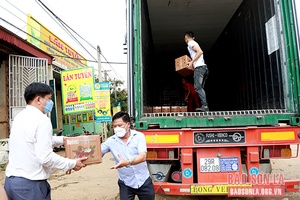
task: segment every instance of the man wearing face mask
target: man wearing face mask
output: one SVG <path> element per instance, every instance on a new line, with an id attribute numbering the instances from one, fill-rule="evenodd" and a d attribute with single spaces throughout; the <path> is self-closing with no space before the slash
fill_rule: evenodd
<path id="1" fill-rule="evenodd" d="M 6 168 L 6 177 L 4 187 L 7 193 L 8 199 L 19 200 L 23 199 L 50 200 L 51 198 L 51 188 L 47 181 L 50 176 L 52 168 L 54 168 L 66 171 L 69 173 L 71 169 L 77 171 L 86 166 L 81 162 L 87 158 L 72 159 L 64 158 L 53 152 L 52 143 L 63 144 L 63 137 L 52 137 L 52 125 L 50 120 L 46 114 L 52 111 L 53 103 L 51 99 L 53 91 L 47 84 L 35 82 L 26 87 L 24 97 L 27 104 L 26 108 L 16 115 L 12 125 L 9 142 L 9 162 Z"/>
<path id="2" fill-rule="evenodd" d="M 146 154 L 147 150 L 145 137 L 143 133 L 130 129 L 130 119 L 129 114 L 121 111 L 115 114 L 112 119 L 112 123 L 114 130 L 115 134 L 107 139 L 101 146 L 103 156 L 110 151 L 114 157 L 116 161 L 116 165 L 112 166 L 111 169 L 118 169 L 118 182 L 121 200 L 134 200 L 136 194 L 140 200 L 153 200 L 155 196 L 154 191 L 154 187 L 149 172 L 146 161 Z"/>

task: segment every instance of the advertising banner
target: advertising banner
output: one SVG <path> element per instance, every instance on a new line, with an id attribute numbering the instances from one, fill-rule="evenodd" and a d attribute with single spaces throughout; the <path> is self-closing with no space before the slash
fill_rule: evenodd
<path id="1" fill-rule="evenodd" d="M 112 119 L 111 114 L 110 95 L 110 82 L 98 82 L 100 83 L 95 83 L 95 116 L 96 122 L 111 122 Z"/>
<path id="2" fill-rule="evenodd" d="M 94 86 L 94 72 L 92 67 L 87 67 L 89 68 L 85 68 L 70 70 L 65 70 L 61 72 L 61 76 L 62 98 L 63 112 L 65 115 L 74 113 L 83 112 L 94 111 L 95 107 Z"/>
<path id="3" fill-rule="evenodd" d="M 27 15 L 27 41 L 31 43 L 45 52 L 53 56 L 54 56 L 56 62 L 57 62 L 64 66 L 68 69 L 83 68 L 87 66 L 87 62 L 85 58 L 78 53 L 49 30 L 34 18 L 30 15 Z"/>
<path id="4" fill-rule="evenodd" d="M 117 114 L 116 113 L 121 111 L 121 106 L 119 101 L 117 105 L 118 106 L 113 107 L 113 115 Z"/>

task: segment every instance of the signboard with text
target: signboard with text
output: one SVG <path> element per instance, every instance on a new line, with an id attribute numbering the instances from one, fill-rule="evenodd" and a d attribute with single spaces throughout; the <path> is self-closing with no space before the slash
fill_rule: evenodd
<path id="1" fill-rule="evenodd" d="M 94 71 L 92 67 L 87 67 L 89 68 L 85 68 L 70 70 L 65 70 L 61 72 L 61 78 L 62 96 L 63 114 L 70 114 L 74 113 L 83 112 L 94 111 L 95 107 L 94 80 Z"/>
<path id="2" fill-rule="evenodd" d="M 95 83 L 95 116 L 96 122 L 111 122 L 112 119 L 111 114 L 110 95 L 110 82 L 98 82 L 100 83 Z"/>
<path id="3" fill-rule="evenodd" d="M 54 34 L 51 32 L 44 26 L 34 18 L 30 15 L 27 15 L 27 41 L 31 43 L 45 52 L 53 56 L 57 62 L 61 64 L 69 69 L 82 68 L 86 67 L 87 65 L 86 59 L 78 53 Z"/>

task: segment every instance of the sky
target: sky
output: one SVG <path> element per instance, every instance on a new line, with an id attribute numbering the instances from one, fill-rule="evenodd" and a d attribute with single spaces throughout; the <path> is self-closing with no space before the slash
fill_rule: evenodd
<path id="1" fill-rule="evenodd" d="M 50 15 L 45 12 L 44 8 L 41 7 L 37 0 L 0 0 L 0 17 L 16 25 L 26 32 L 26 13 L 30 14 L 53 33 L 79 53 L 84 56 L 87 60 L 92 60 L 96 62 L 88 62 L 88 66 L 95 66 L 95 73 L 98 73 L 98 63 L 94 60 L 97 59 L 97 45 L 99 45 L 102 53 L 101 59 L 102 73 L 104 69 L 110 78 L 124 81 L 124 86 L 127 87 L 127 56 L 124 52 L 124 47 L 126 31 L 126 0 L 88 0 L 84 1 L 74 0 L 40 0 L 63 21 L 88 42 L 86 42 L 77 37 L 88 52 L 88 53 L 73 40 Z M 20 31 L 15 29 L 0 19 L 0 25 L 16 33 L 25 39 L 27 36 Z M 104 63 L 109 61 L 110 64 Z"/>
<path id="2" fill-rule="evenodd" d="M 0 17 L 16 25 L 26 32 L 26 13 L 30 14 L 48 28 L 53 33 L 83 56 L 88 60 L 97 60 L 97 53 L 96 48 L 99 44 L 102 54 L 101 58 L 102 66 L 102 70 L 106 70 L 110 78 L 124 81 L 124 87 L 127 87 L 127 56 L 124 52 L 124 47 L 126 31 L 126 0 L 59 0 L 40 0 L 62 20 L 88 42 L 80 41 L 88 51 L 88 53 L 75 42 L 57 23 L 40 5 L 37 0 L 0 0 Z M 0 24 L 22 37 L 21 31 L 15 30 L 9 25 L 0 19 Z M 300 25 L 300 1 L 296 0 L 296 4 L 298 11 L 298 21 Z M 96 62 L 88 62 L 88 65 L 95 67 L 95 73 L 98 73 L 98 64 Z M 107 61 L 111 64 L 102 63 Z M 24 39 L 27 35 L 23 34 Z M 93 45 L 92 49 L 89 44 Z"/>

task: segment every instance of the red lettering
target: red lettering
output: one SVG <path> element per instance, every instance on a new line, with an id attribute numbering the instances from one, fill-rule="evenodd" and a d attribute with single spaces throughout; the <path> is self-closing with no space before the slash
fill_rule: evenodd
<path id="1" fill-rule="evenodd" d="M 73 80 L 73 74 L 68 75 L 67 73 L 64 77 L 63 75 L 63 80 L 66 81 Z"/>
<path id="2" fill-rule="evenodd" d="M 66 53 L 72 57 L 78 59 L 76 60 L 80 62 L 82 61 L 78 58 L 80 58 L 78 54 L 74 52 L 70 49 L 66 47 L 65 48 Z"/>
<path id="3" fill-rule="evenodd" d="M 257 177 L 257 184 L 259 185 L 263 184 L 262 175 L 263 174 L 258 174 Z"/>
<path id="4" fill-rule="evenodd" d="M 264 174 L 266 173 L 262 174 L 263 178 L 263 182 L 261 183 L 266 184 L 270 184 L 270 174 Z M 274 180 L 275 180 L 275 179 L 274 178 Z"/>
<path id="5" fill-rule="evenodd" d="M 49 37 L 49 41 L 53 43 L 53 39 L 51 35 Z"/>
<path id="6" fill-rule="evenodd" d="M 245 184 L 247 181 L 247 176 L 246 174 L 242 174 L 236 173 L 235 174 L 229 173 L 227 177 L 228 184 Z"/>
<path id="7" fill-rule="evenodd" d="M 256 176 L 257 175 L 253 174 L 250 176 L 250 182 L 253 184 L 257 184 L 256 180 Z"/>

